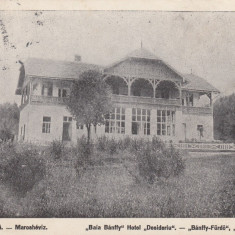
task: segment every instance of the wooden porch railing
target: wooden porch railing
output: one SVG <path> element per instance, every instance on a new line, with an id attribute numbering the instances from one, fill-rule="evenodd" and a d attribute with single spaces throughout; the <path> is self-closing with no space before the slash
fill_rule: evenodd
<path id="1" fill-rule="evenodd" d="M 112 95 L 112 100 L 113 102 L 124 103 L 144 104 L 153 104 L 168 105 L 181 106 L 180 99 L 163 99 L 159 98 L 145 97 L 134 96 L 116 95 Z"/>

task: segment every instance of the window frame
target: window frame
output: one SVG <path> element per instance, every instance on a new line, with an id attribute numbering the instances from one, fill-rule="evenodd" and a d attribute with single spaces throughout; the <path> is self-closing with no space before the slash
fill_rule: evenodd
<path id="1" fill-rule="evenodd" d="M 42 129 L 42 133 L 45 134 L 50 134 L 51 132 L 51 117 L 49 116 L 43 116 Z"/>
<path id="2" fill-rule="evenodd" d="M 115 107 L 111 113 L 106 115 L 105 116 L 105 133 L 112 134 L 110 133 L 117 134 L 125 134 L 126 130 L 124 129 L 126 128 L 125 121 L 126 117 L 125 116 L 126 111 L 125 108 L 121 107 Z"/>
<path id="3" fill-rule="evenodd" d="M 200 124 L 198 125 L 197 126 L 197 130 L 199 135 L 200 141 L 202 137 L 203 139 L 204 135 L 204 125 Z"/>
<path id="4" fill-rule="evenodd" d="M 72 116 L 63 116 L 63 122 L 72 122 Z"/>
<path id="5" fill-rule="evenodd" d="M 149 109 L 136 108 L 132 108 L 132 135 L 151 135 L 151 110 Z M 137 132 L 135 134 L 133 131 L 133 126 L 134 126 L 138 127 L 136 128 Z"/>
<path id="6" fill-rule="evenodd" d="M 68 88 L 58 88 L 58 97 L 61 98 L 67 98 L 68 97 L 70 93 L 70 89 Z"/>
<path id="7" fill-rule="evenodd" d="M 41 95 L 44 96 L 49 96 L 49 97 L 53 96 L 53 82 L 43 82 L 41 88 Z"/>
<path id="8" fill-rule="evenodd" d="M 155 133 L 159 136 L 175 136 L 175 122 L 176 124 L 175 117 L 176 113 L 175 110 L 169 109 L 157 109 L 157 133 Z"/>

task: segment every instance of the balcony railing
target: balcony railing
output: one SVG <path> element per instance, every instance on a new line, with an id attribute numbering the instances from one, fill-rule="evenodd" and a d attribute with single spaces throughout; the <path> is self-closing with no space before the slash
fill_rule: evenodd
<path id="1" fill-rule="evenodd" d="M 116 95 L 112 95 L 112 101 L 118 103 L 123 103 L 146 104 L 154 104 L 165 105 L 169 105 L 180 106 L 180 104 L 181 106 L 180 99 L 163 99 L 159 98 L 143 97 L 134 96 Z"/>
<path id="2" fill-rule="evenodd" d="M 126 96 L 122 95 L 112 95 L 112 101 L 117 103 L 144 104 L 150 104 L 169 105 L 180 106 L 180 100 L 178 99 L 164 99 L 145 97 Z M 35 103 L 52 104 L 59 104 L 63 105 L 68 98 L 62 97 L 43 96 L 31 95 L 30 97 L 31 103 Z"/>
<path id="3" fill-rule="evenodd" d="M 168 105 L 181 106 L 180 100 L 178 99 L 164 99 L 145 97 L 126 96 L 122 95 L 112 95 L 112 101 L 116 103 L 120 103 L 141 104 L 151 104 Z M 43 104 L 65 105 L 65 101 L 69 98 L 63 97 L 42 96 L 35 95 L 31 95 L 30 98 L 30 103 Z M 210 107 L 196 107 L 182 106 L 182 112 L 185 114 L 211 114 L 212 116 L 212 108 Z"/>
<path id="4" fill-rule="evenodd" d="M 208 114 L 212 115 L 212 108 L 210 107 L 194 107 L 186 106 L 182 106 L 182 110 L 183 114 Z"/>
<path id="5" fill-rule="evenodd" d="M 63 105 L 68 98 L 64 97 L 57 97 L 47 96 L 43 96 L 31 95 L 30 98 L 30 102 L 33 103 L 51 104 L 56 104 Z"/>

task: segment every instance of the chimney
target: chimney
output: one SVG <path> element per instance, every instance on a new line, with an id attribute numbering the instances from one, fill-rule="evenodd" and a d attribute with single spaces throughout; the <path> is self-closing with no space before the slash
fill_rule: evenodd
<path id="1" fill-rule="evenodd" d="M 81 62 L 81 56 L 79 55 L 75 55 L 74 60 L 76 62 Z"/>

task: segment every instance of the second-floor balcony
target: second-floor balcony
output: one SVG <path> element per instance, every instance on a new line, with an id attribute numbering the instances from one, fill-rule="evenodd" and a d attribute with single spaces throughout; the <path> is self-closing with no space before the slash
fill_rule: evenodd
<path id="1" fill-rule="evenodd" d="M 167 105 L 180 106 L 180 100 L 178 99 L 162 99 L 158 98 L 142 97 L 129 96 L 119 95 L 112 95 L 112 101 L 115 103 L 137 104 L 148 104 L 152 105 L 156 104 L 163 105 Z M 69 98 L 65 97 L 59 97 L 47 96 L 31 95 L 30 98 L 30 103 L 35 104 L 49 104 L 60 105 L 64 105 L 66 100 Z"/>
<path id="2" fill-rule="evenodd" d="M 60 105 L 64 105 L 66 100 L 69 98 L 65 97 L 59 97 L 47 96 L 31 95 L 30 98 L 30 103 L 35 104 L 47 104 Z"/>
<path id="3" fill-rule="evenodd" d="M 186 106 L 182 106 L 182 113 L 185 114 L 207 114 L 212 115 L 213 113 L 212 107 L 202 107 Z"/>
<path id="4" fill-rule="evenodd" d="M 149 105 L 157 105 L 172 106 L 176 106 L 180 107 L 181 105 L 180 99 L 162 99 L 158 98 L 142 97 L 129 96 L 119 95 L 112 95 L 112 100 L 114 103 L 127 104 L 134 105 L 138 104 Z M 25 103 L 21 105 L 21 109 L 25 107 L 28 103 L 33 104 L 57 105 L 65 105 L 66 101 L 69 97 L 60 97 L 46 96 L 34 95 L 30 95 L 28 99 L 25 102 Z M 213 113 L 212 107 L 202 107 L 186 106 L 182 106 L 182 113 L 185 114 L 196 114 L 200 115 L 201 114 L 212 115 Z"/>
<path id="5" fill-rule="evenodd" d="M 180 100 L 181 99 L 170 99 L 158 98 L 146 97 L 134 96 L 116 95 L 112 95 L 112 101 L 116 103 L 136 104 L 159 105 L 168 105 L 179 106 L 181 105 Z"/>

